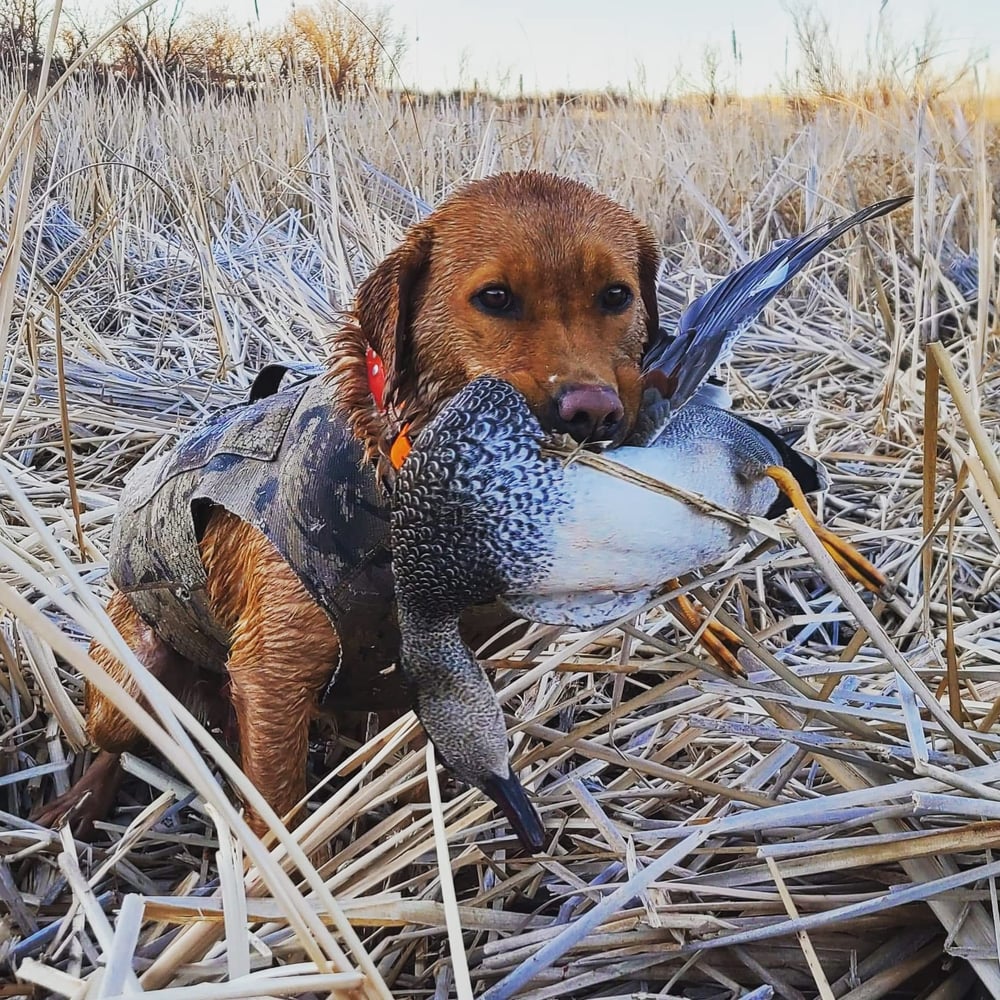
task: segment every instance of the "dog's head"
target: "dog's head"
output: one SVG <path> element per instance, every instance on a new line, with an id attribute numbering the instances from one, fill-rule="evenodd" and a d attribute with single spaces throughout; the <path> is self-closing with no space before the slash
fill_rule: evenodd
<path id="1" fill-rule="evenodd" d="M 635 420 L 641 397 L 639 363 L 645 345 L 657 326 L 655 283 L 660 254 L 653 233 L 627 210 L 579 182 L 535 172 L 498 175 L 469 184 L 447 199 L 425 220 L 417 224 L 359 287 L 352 319 L 334 339 L 332 357 L 340 404 L 371 456 L 387 454 L 400 427 L 406 423 L 414 433 L 470 380 L 486 373 L 507 380 L 524 395 L 545 429 L 569 433 L 578 441 L 622 440 Z M 374 399 L 368 369 L 374 364 L 384 367 L 384 399 Z"/>

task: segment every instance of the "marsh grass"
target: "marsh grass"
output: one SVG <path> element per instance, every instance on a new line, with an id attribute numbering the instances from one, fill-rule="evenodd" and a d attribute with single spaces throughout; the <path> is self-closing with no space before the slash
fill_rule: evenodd
<path id="1" fill-rule="evenodd" d="M 1000 514 L 996 210 L 998 122 L 976 104 L 734 102 L 712 108 L 692 99 L 667 106 L 423 101 L 377 96 L 334 103 L 304 86 L 235 99 L 106 90 L 74 77 L 29 127 L 36 99 L 9 86 L 0 99 L 11 111 L 0 140 L 0 316 L 3 320 L 0 516 L 0 723 L 5 735 L 0 872 L 5 960 L 33 995 L 116 997 L 137 991 L 186 1000 L 231 996 L 500 997 L 739 996 L 765 986 L 786 997 L 965 996 L 977 979 L 1000 996 L 995 855 L 1000 816 Z M 146 452 L 167 447 L 207 411 L 238 398 L 267 359 L 317 360 L 358 280 L 423 209 L 472 176 L 529 166 L 573 175 L 620 199 L 653 225 L 666 247 L 660 294 L 667 323 L 693 294 L 775 241 L 860 204 L 912 189 L 914 205 L 830 251 L 780 298 L 736 351 L 730 382 L 741 413 L 796 429 L 833 474 L 821 513 L 898 584 L 895 600 L 863 603 L 816 549 L 807 525 L 791 518 L 784 543 L 747 546 L 688 585 L 752 650 L 746 683 L 724 678 L 655 602 L 634 620 L 588 634 L 536 627 L 497 677 L 520 769 L 554 832 L 548 853 L 524 858 L 482 796 L 428 780 L 430 762 L 411 716 L 355 745 L 318 730 L 311 764 L 325 783 L 312 816 L 268 851 L 247 831 L 220 779 L 253 798 L 223 746 L 151 679 L 113 633 L 102 611 L 110 523 L 124 473 Z M 25 820 L 31 807 L 65 789 L 82 764 L 81 678 L 113 688 L 84 653 L 90 635 L 113 645 L 134 667 L 150 709 L 121 701 L 151 741 L 94 847 Z M 315 870 L 306 857 L 326 843 L 331 859 Z"/>

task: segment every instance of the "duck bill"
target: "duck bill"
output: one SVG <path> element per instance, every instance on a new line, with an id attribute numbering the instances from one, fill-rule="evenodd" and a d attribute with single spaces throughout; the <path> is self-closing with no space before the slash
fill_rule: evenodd
<path id="1" fill-rule="evenodd" d="M 498 805 L 505 815 L 524 849 L 531 853 L 538 853 L 543 849 L 545 842 L 545 831 L 540 817 L 514 773 L 510 771 L 506 777 L 492 775 L 483 783 L 483 791 Z"/>

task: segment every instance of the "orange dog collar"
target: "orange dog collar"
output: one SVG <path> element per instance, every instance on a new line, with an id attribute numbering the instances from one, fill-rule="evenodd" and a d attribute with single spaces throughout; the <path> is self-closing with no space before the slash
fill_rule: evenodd
<path id="1" fill-rule="evenodd" d="M 413 447 L 409 435 L 410 423 L 405 424 L 393 443 L 390 450 L 390 461 L 394 469 L 399 470 Z"/>
<path id="2" fill-rule="evenodd" d="M 373 400 L 380 411 L 385 412 L 385 393 L 386 379 L 384 362 L 379 354 L 369 345 L 366 349 L 366 360 L 368 384 Z M 411 449 L 411 442 L 409 436 L 410 424 L 406 423 L 403 427 L 391 446 L 389 455 L 392 466 L 397 470 L 401 467 Z"/>
<path id="3" fill-rule="evenodd" d="M 373 400 L 380 411 L 386 412 L 385 397 L 386 376 L 384 363 L 380 355 L 369 345 L 366 349 L 366 360 L 368 384 Z M 401 467 L 412 447 L 409 435 L 410 424 L 406 423 L 402 428 L 391 446 L 389 456 L 393 468 L 397 470 Z"/>
<path id="4" fill-rule="evenodd" d="M 369 345 L 366 349 L 366 358 L 368 385 L 375 404 L 380 410 L 385 411 L 385 400 L 384 400 L 386 380 L 384 363 L 381 356 Z"/>

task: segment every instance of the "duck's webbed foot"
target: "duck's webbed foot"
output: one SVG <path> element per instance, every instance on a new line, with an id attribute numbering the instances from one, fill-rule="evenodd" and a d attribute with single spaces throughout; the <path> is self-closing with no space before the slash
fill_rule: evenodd
<path id="1" fill-rule="evenodd" d="M 674 615 L 692 635 L 696 634 L 705 626 L 698 641 L 724 670 L 733 676 L 744 678 L 746 674 L 738 658 L 739 650 L 744 647 L 744 643 L 736 633 L 719 622 L 711 619 L 706 623 L 696 604 L 687 595 L 680 595 L 667 602 Z M 667 584 L 667 589 L 674 589 L 680 584 L 675 579 Z"/>
<path id="2" fill-rule="evenodd" d="M 879 596 L 888 596 L 890 589 L 887 578 L 850 543 L 822 525 L 815 516 L 798 482 L 789 470 L 781 466 L 772 466 L 764 469 L 764 474 L 773 480 L 795 509 L 804 517 L 827 551 L 847 577 Z"/>

